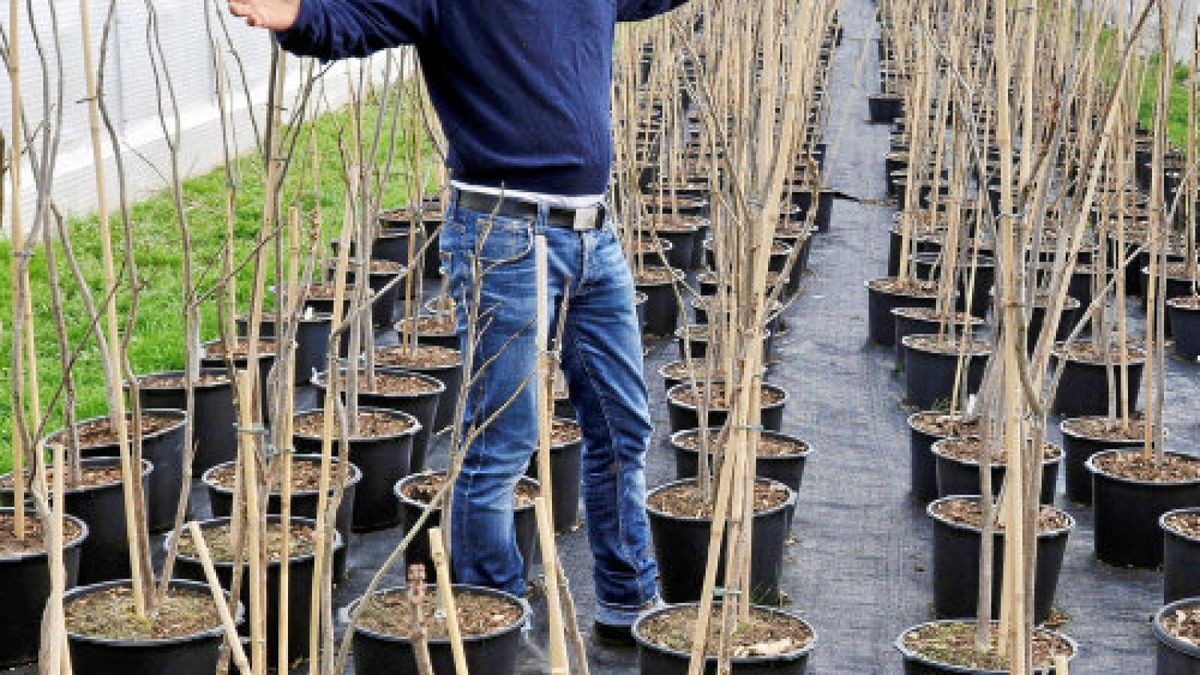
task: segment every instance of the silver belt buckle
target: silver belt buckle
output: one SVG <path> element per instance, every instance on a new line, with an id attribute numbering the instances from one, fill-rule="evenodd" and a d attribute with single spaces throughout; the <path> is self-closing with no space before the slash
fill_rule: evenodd
<path id="1" fill-rule="evenodd" d="M 588 231 L 596 228 L 596 222 L 602 210 L 597 206 L 592 207 L 577 209 L 574 216 L 573 231 Z"/>

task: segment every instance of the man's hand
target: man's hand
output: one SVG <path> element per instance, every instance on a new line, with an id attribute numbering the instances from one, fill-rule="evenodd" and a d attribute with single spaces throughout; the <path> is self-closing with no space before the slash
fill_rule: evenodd
<path id="1" fill-rule="evenodd" d="M 298 17 L 302 0 L 228 0 L 229 11 L 234 15 L 245 19 L 246 23 L 251 26 L 264 28 L 274 31 L 283 31 L 291 28 Z"/>

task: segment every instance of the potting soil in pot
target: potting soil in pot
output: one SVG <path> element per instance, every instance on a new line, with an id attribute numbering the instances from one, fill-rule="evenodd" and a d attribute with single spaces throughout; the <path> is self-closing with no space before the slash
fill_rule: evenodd
<path id="1" fill-rule="evenodd" d="M 678 517 L 685 518 L 707 519 L 713 516 L 713 503 L 705 498 L 704 492 L 692 481 L 653 492 L 648 499 L 648 506 L 652 509 Z M 754 493 L 754 509 L 756 513 L 772 509 L 786 503 L 791 494 L 786 487 L 780 484 L 766 481 L 756 481 Z"/>
<path id="2" fill-rule="evenodd" d="M 418 503 L 427 504 L 439 493 L 446 482 L 446 474 L 442 472 L 433 472 L 420 479 L 417 479 L 405 486 L 404 496 Z M 518 509 L 525 507 L 532 506 L 534 499 L 539 495 L 535 484 L 522 481 L 517 483 L 514 492 L 514 508 Z"/>
<path id="3" fill-rule="evenodd" d="M 384 438 L 405 434 L 412 426 L 412 420 L 404 416 L 375 411 L 363 411 L 359 413 L 353 440 Z M 318 438 L 323 436 L 323 411 L 316 411 L 298 416 L 294 420 L 295 433 Z M 336 442 L 337 434 L 337 425 L 335 420 L 332 430 Z"/>
<path id="4" fill-rule="evenodd" d="M 520 606 L 503 596 L 479 593 L 466 589 L 455 589 L 453 593 L 456 606 L 459 628 L 464 638 L 482 637 L 511 627 L 523 617 L 524 611 Z M 361 628 L 378 633 L 405 638 L 412 638 L 418 631 L 415 625 L 416 613 L 413 602 L 405 589 L 397 589 L 376 594 L 365 601 L 359 619 Z M 448 640 L 447 624 L 436 600 L 436 589 L 430 586 L 420 607 L 425 619 L 428 640 Z"/>
<path id="5" fill-rule="evenodd" d="M 982 453 L 984 442 L 980 437 L 950 438 L 938 446 L 944 455 L 964 462 L 978 463 Z M 994 465 L 1006 465 L 1006 455 L 1001 444 L 996 444 L 991 447 L 990 462 Z M 1053 444 L 1045 443 L 1043 451 L 1043 461 L 1052 461 L 1058 459 L 1062 454 L 1062 450 Z"/>
<path id="6" fill-rule="evenodd" d="M 250 344 L 246 338 L 239 338 L 233 341 L 231 348 L 227 350 L 224 342 L 216 342 L 205 346 L 205 358 L 212 359 L 244 359 L 248 357 Z M 259 339 L 258 344 L 258 357 L 274 356 L 276 347 L 275 341 L 271 339 Z"/>
<path id="7" fill-rule="evenodd" d="M 700 384 L 695 387 L 686 387 L 676 393 L 674 397 L 677 402 L 694 407 L 699 403 L 696 393 L 698 389 L 707 399 L 710 410 L 714 409 L 725 410 L 729 409 L 729 398 L 724 384 L 715 383 L 711 385 Z M 760 395 L 761 405 L 765 407 L 775 405 L 781 402 L 784 398 L 781 392 L 767 387 L 762 387 Z"/>
<path id="8" fill-rule="evenodd" d="M 401 395 L 418 395 L 431 393 L 439 388 L 436 384 L 418 376 L 380 369 L 375 372 L 373 384 L 368 379 L 366 370 L 360 370 L 358 374 L 358 388 L 360 394 Z M 347 380 L 347 374 L 344 370 L 341 375 L 340 389 L 344 391 Z"/>
<path id="9" fill-rule="evenodd" d="M 113 445 L 118 442 L 115 431 L 109 419 L 105 418 L 95 420 L 76 426 L 79 447 L 84 448 Z M 141 425 L 141 432 L 143 437 L 152 435 L 179 424 L 181 421 L 178 417 L 151 413 L 142 414 Z M 69 442 L 66 430 L 62 430 L 51 436 L 47 441 L 47 445 L 63 444 L 65 448 Z M 132 418 L 126 426 L 127 436 L 132 439 L 133 431 Z"/>
<path id="10" fill-rule="evenodd" d="M 758 441 L 756 455 L 767 457 L 787 457 L 802 454 L 809 450 L 809 446 L 801 441 L 765 434 L 761 434 Z M 695 432 L 682 434 L 677 440 L 679 445 L 689 450 L 698 451 L 700 444 L 699 434 Z M 711 429 L 708 434 L 710 452 L 723 450 L 722 445 L 718 445 L 723 432 Z"/>
<path id="11" fill-rule="evenodd" d="M 749 621 L 739 621 L 731 645 L 731 653 L 734 659 L 778 656 L 796 652 L 809 646 L 815 637 L 812 629 L 801 620 L 782 613 L 751 608 Z M 699 608 L 693 604 L 668 610 L 649 617 L 638 625 L 639 635 L 650 643 L 679 652 L 690 653 Z M 706 647 L 707 656 L 716 656 L 719 647 L 722 622 L 720 604 L 713 604 Z"/>
<path id="12" fill-rule="evenodd" d="M 1200 512 L 1187 512 L 1167 515 L 1164 519 L 1164 524 L 1173 531 L 1183 536 L 1200 541 Z"/>
<path id="13" fill-rule="evenodd" d="M 1195 647 L 1200 647 L 1200 603 L 1168 613 L 1162 620 L 1162 625 L 1168 634 Z"/>
<path id="14" fill-rule="evenodd" d="M 18 539 L 15 535 L 15 519 L 12 513 L 0 513 L 0 559 L 17 557 L 45 551 L 44 540 L 45 535 L 41 519 L 32 514 L 27 514 L 25 521 L 24 539 Z M 69 545 L 81 535 L 82 529 L 77 523 L 70 519 L 64 518 L 63 526 L 63 541 L 65 545 Z"/>
<path id="15" fill-rule="evenodd" d="M 1005 671 L 1009 669 L 1008 657 L 995 649 L 998 636 L 997 624 L 993 622 L 990 629 L 990 651 L 982 652 L 975 648 L 976 626 L 975 621 L 950 621 L 926 624 L 910 630 L 901 637 L 901 642 L 905 648 L 924 658 L 942 664 L 985 671 Z M 1050 669 L 1057 655 L 1073 656 L 1074 649 L 1070 642 L 1058 634 L 1042 629 L 1035 629 L 1032 639 L 1033 665 L 1035 670 Z"/>
<path id="16" fill-rule="evenodd" d="M 952 522 L 976 529 L 981 529 L 982 521 L 982 512 L 980 500 L 976 497 L 966 498 L 950 499 L 937 504 L 934 510 L 938 515 Z M 1041 505 L 1038 521 L 1038 534 L 1057 531 L 1067 527 L 1071 524 L 1070 517 L 1064 512 L 1049 505 Z M 999 520 L 999 508 L 993 508 L 995 531 L 1003 533 L 1005 524 Z"/>
<path id="17" fill-rule="evenodd" d="M 320 472 L 320 461 L 293 461 L 292 465 L 291 484 L 293 493 L 315 492 L 319 486 Z M 235 468 L 232 464 L 215 468 L 206 477 L 208 481 L 227 490 L 233 490 L 235 483 Z M 336 484 L 336 480 L 339 474 L 339 466 L 335 457 L 330 464 L 331 487 Z M 271 481 L 272 495 L 281 494 L 282 490 L 280 483 L 282 475 L 275 475 Z M 278 463 L 276 474 L 282 474 L 282 463 Z"/>
<path id="18" fill-rule="evenodd" d="M 953 414 L 935 411 L 925 411 L 914 414 L 911 419 L 911 426 L 919 431 L 928 435 L 942 438 L 979 436 L 982 431 L 983 419 L 979 417 L 966 418 L 960 413 Z"/>
<path id="19" fill-rule="evenodd" d="M 1157 464 L 1152 454 L 1149 458 L 1140 449 L 1111 453 L 1097 459 L 1096 464 L 1098 468 L 1111 475 L 1131 480 L 1162 484 L 1181 483 L 1200 480 L 1200 458 L 1190 457 L 1173 454 L 1165 454 L 1161 465 Z"/>
<path id="20" fill-rule="evenodd" d="M 408 367 L 433 368 L 448 368 L 461 365 L 462 359 L 458 350 L 434 345 L 415 345 L 412 352 L 406 346 L 395 345 L 376 349 L 376 361 L 381 365 L 391 366 L 403 368 Z"/>
<path id="21" fill-rule="evenodd" d="M 165 596 L 154 617 L 138 616 L 134 607 L 132 589 L 126 585 L 119 585 L 83 595 L 67 604 L 64 609 L 66 627 L 69 632 L 90 637 L 111 640 L 143 641 L 169 639 L 192 635 L 209 631 L 221 625 L 219 614 L 210 594 L 194 589 L 173 588 Z"/>
<path id="22" fill-rule="evenodd" d="M 234 560 L 235 552 L 231 536 L 231 525 L 226 522 L 203 529 L 204 539 L 214 562 L 228 564 Z M 290 525 L 288 536 L 288 551 L 290 559 L 312 555 L 315 551 L 316 543 L 315 530 L 309 525 L 295 522 Z M 284 532 L 279 522 L 270 522 L 267 526 L 265 536 L 262 540 L 269 563 L 283 560 L 284 544 Z M 184 529 L 179 544 L 179 551 L 181 555 L 195 558 L 199 557 L 197 546 L 191 537 L 190 530 Z"/>

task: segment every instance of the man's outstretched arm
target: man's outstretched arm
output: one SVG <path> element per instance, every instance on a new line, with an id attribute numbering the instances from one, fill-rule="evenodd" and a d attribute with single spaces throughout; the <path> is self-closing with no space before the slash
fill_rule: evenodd
<path id="1" fill-rule="evenodd" d="M 641 21 L 670 11 L 688 2 L 690 0 L 618 0 L 617 13 L 617 20 L 623 22 Z"/>
<path id="2" fill-rule="evenodd" d="M 249 25 L 274 30 L 283 49 L 298 55 L 334 59 L 365 56 L 382 49 L 418 42 L 432 31 L 436 17 L 436 0 L 229 0 L 229 9 L 234 15 L 244 18 Z"/>

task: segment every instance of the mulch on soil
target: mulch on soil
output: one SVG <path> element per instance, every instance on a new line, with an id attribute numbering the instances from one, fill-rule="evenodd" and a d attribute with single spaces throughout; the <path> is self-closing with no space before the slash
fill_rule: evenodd
<path id="1" fill-rule="evenodd" d="M 220 563 L 231 563 L 235 556 L 235 549 L 231 534 L 231 526 L 228 522 L 202 529 L 203 535 L 213 561 Z M 288 547 L 291 559 L 311 555 L 315 552 L 316 538 L 314 527 L 301 523 L 291 523 L 290 528 Z M 267 523 L 266 535 L 263 541 L 266 547 L 268 561 L 277 562 L 283 559 L 284 533 L 282 523 Z M 190 534 L 190 529 L 184 529 L 179 544 L 179 551 L 181 555 L 198 558 L 197 547 Z"/>
<path id="2" fill-rule="evenodd" d="M 908 632 L 902 637 L 903 643 L 908 649 L 928 659 L 944 664 L 983 670 L 1007 670 L 1009 666 L 1007 658 L 1004 654 L 995 651 L 980 652 L 975 647 L 975 637 L 976 623 L 969 621 L 963 621 L 922 626 Z M 1054 657 L 1060 654 L 1071 656 L 1074 650 L 1067 641 L 1057 634 L 1038 629 L 1033 634 L 1033 663 L 1035 669 L 1045 669 L 1053 665 Z M 992 623 L 990 641 L 994 651 L 998 636 L 997 625 Z"/>
<path id="3" fill-rule="evenodd" d="M 982 433 L 984 424 L 983 418 L 975 416 L 967 417 L 959 413 L 952 414 L 932 411 L 926 411 L 913 415 L 911 425 L 918 430 L 930 435 L 943 438 L 956 437 L 969 437 L 978 436 Z"/>
<path id="4" fill-rule="evenodd" d="M 984 443 L 983 439 L 978 437 L 957 437 L 938 442 L 938 447 L 943 455 L 965 462 L 976 463 L 981 459 Z M 997 443 L 990 448 L 991 464 L 1006 464 L 1006 457 L 1001 444 Z M 1043 461 L 1050 461 L 1058 459 L 1062 454 L 1062 450 L 1053 444 L 1045 443 L 1043 453 Z"/>
<path id="5" fill-rule="evenodd" d="M 66 487 L 70 490 L 110 485 L 121 482 L 122 478 L 120 466 L 115 464 L 111 466 L 95 467 L 82 467 L 79 481 L 72 481 L 69 475 L 64 476 Z M 13 488 L 12 476 L 10 475 L 0 476 L 0 488 Z M 54 469 L 48 465 L 45 470 L 47 482 L 53 481 Z M 31 476 L 26 474 L 27 484 Z"/>
<path id="6" fill-rule="evenodd" d="M 951 338 L 947 335 L 940 338 L 935 335 L 917 335 L 906 338 L 905 346 L 912 347 L 922 351 L 941 354 L 955 354 L 964 353 L 970 355 L 986 354 L 991 352 L 991 345 L 985 341 L 972 340 L 964 344 L 962 337 Z"/>
<path id="7" fill-rule="evenodd" d="M 436 392 L 441 388 L 438 383 L 413 375 L 401 374 L 384 370 L 376 370 L 373 383 L 369 381 L 367 370 L 359 370 L 358 375 L 358 388 L 360 393 L 409 396 L 429 394 Z M 347 373 L 342 370 L 341 375 L 340 387 L 344 390 L 347 385 Z"/>
<path id="8" fill-rule="evenodd" d="M 1170 515 L 1164 519 L 1165 525 L 1173 531 L 1183 536 L 1200 541 L 1200 512 L 1191 512 Z"/>
<path id="9" fill-rule="evenodd" d="M 773 457 L 785 457 L 798 455 L 808 451 L 809 446 L 801 441 L 764 434 L 760 434 L 757 449 L 758 456 Z M 698 432 L 692 431 L 677 438 L 678 444 L 683 448 L 694 451 L 699 451 L 700 437 Z M 708 431 L 709 450 L 722 450 L 723 446 L 717 444 L 720 440 L 721 432 L 717 430 Z"/>
<path id="10" fill-rule="evenodd" d="M 725 385 L 721 383 L 714 383 L 710 385 L 685 386 L 672 394 L 672 399 L 679 403 L 695 407 L 698 403 L 697 390 L 703 393 L 707 398 L 710 409 L 729 409 L 729 397 Z M 784 395 L 778 390 L 764 386 L 760 390 L 760 401 L 764 407 L 776 405 L 784 400 Z"/>
<path id="11" fill-rule="evenodd" d="M 76 425 L 79 446 L 85 448 L 117 444 L 117 435 L 108 417 Z M 178 417 L 153 413 L 143 413 L 141 421 L 141 429 L 143 437 L 149 436 L 184 422 Z M 47 441 L 48 445 L 68 443 L 68 436 L 66 430 L 60 430 L 51 436 Z M 129 438 L 133 438 L 133 427 L 132 420 L 127 420 L 126 430 Z"/>
<path id="12" fill-rule="evenodd" d="M 422 504 L 428 504 L 446 483 L 446 474 L 442 472 L 432 472 L 419 479 L 415 479 L 404 487 L 404 496 L 413 501 Z M 514 493 L 514 508 L 518 509 L 531 506 L 538 493 L 535 484 L 525 481 L 519 481 L 516 486 Z"/>
<path id="13" fill-rule="evenodd" d="M 320 482 L 320 461 L 297 458 L 292 462 L 291 486 L 294 493 L 315 492 Z M 226 465 L 214 469 L 208 476 L 209 482 L 227 490 L 234 489 L 236 479 L 234 466 Z M 331 462 L 330 469 L 331 482 L 336 482 L 339 470 L 338 463 L 336 459 Z M 273 494 L 281 493 L 280 482 L 283 476 L 277 475 L 272 482 Z M 282 464 L 279 465 L 279 474 L 282 474 Z"/>
<path id="14" fill-rule="evenodd" d="M 467 637 L 482 637 L 513 627 L 523 616 L 523 609 L 510 599 L 464 590 L 453 591 L 460 632 Z M 360 624 L 365 630 L 397 637 L 410 638 L 419 632 L 417 616 L 418 606 L 409 598 L 407 589 L 397 589 L 377 594 L 366 600 L 360 615 Z M 436 587 L 430 586 L 419 608 L 426 627 L 427 639 L 448 640 L 447 621 L 437 608 Z"/>
<path id="15" fill-rule="evenodd" d="M 891 294 L 925 297 L 933 297 L 939 292 L 939 284 L 935 281 L 920 280 L 912 276 L 903 282 L 894 276 L 869 280 L 868 285 L 873 290 Z"/>
<path id="16" fill-rule="evenodd" d="M 747 658 L 786 655 L 798 651 L 808 646 L 814 637 L 810 628 L 800 620 L 782 614 L 752 608 L 749 621 L 739 623 L 733 634 L 731 652 L 734 658 Z M 643 638 L 657 645 L 681 652 L 690 652 L 699 608 L 695 606 L 687 606 L 663 612 L 647 619 L 639 626 L 639 632 Z M 721 606 L 713 605 L 706 645 L 707 655 L 716 656 L 720 645 Z"/>
<path id="17" fill-rule="evenodd" d="M 426 315 L 417 318 L 417 333 L 427 335 L 450 335 L 457 332 L 457 320 L 454 314 L 444 314 L 442 315 Z M 401 333 L 409 333 L 408 328 L 411 324 L 411 320 L 406 320 L 397 325 Z"/>
<path id="18" fill-rule="evenodd" d="M 1106 473 L 1117 477 L 1139 481 L 1166 484 L 1187 482 L 1200 480 L 1200 458 L 1166 454 L 1161 465 L 1157 464 L 1153 456 L 1147 457 L 1140 448 L 1132 450 L 1112 452 L 1096 459 L 1096 465 Z"/>
<path id="19" fill-rule="evenodd" d="M 702 491 L 695 481 L 676 485 L 657 491 L 648 496 L 647 504 L 649 508 L 678 517 L 703 519 L 712 517 L 714 509 L 712 504 L 706 500 Z M 754 498 L 754 512 L 758 513 L 770 510 L 784 504 L 790 495 L 786 487 L 773 482 L 759 481 L 755 483 Z"/>
<path id="20" fill-rule="evenodd" d="M 1064 429 L 1076 435 L 1092 439 L 1123 440 L 1135 441 L 1144 439 L 1145 433 L 1145 420 L 1140 417 L 1130 419 L 1127 429 L 1119 418 L 1113 419 L 1101 416 L 1072 418 L 1064 421 Z"/>
<path id="21" fill-rule="evenodd" d="M 1200 603 L 1174 611 L 1163 619 L 1163 626 L 1170 635 L 1195 647 L 1200 647 Z"/>
<path id="22" fill-rule="evenodd" d="M 1093 365 L 1110 363 L 1119 368 L 1121 357 L 1121 346 L 1115 338 L 1109 348 L 1107 358 L 1098 344 L 1090 340 L 1077 342 L 1064 346 L 1057 347 L 1054 351 L 1054 355 L 1058 357 L 1064 357 L 1069 360 Z M 1136 342 L 1127 342 L 1126 358 L 1131 363 L 1139 363 L 1145 360 L 1144 351 Z"/>
<path id="23" fill-rule="evenodd" d="M 977 529 L 981 529 L 983 520 L 980 500 L 976 497 L 951 499 L 938 503 L 933 509 L 936 514 L 951 522 Z M 1054 507 L 1043 505 L 1040 511 L 1038 521 L 1038 533 L 1042 534 L 1058 531 L 1067 527 L 1072 522 L 1066 513 Z M 998 532 L 1003 532 L 1005 525 L 999 519 L 999 508 L 993 508 L 994 526 Z"/>
<path id="24" fill-rule="evenodd" d="M 133 603 L 132 591 L 129 587 L 119 586 L 88 594 L 69 603 L 65 608 L 65 621 L 68 632 L 104 639 L 144 641 L 176 638 L 209 631 L 220 625 L 219 613 L 209 593 L 190 589 L 171 589 L 154 616 L 138 616 Z"/>
<path id="25" fill-rule="evenodd" d="M 429 345 L 415 345 L 412 349 L 398 345 L 381 348 L 376 351 L 376 360 L 378 364 L 391 366 L 429 368 L 454 367 L 462 364 L 462 358 L 458 350 L 445 347 Z"/>
<path id="26" fill-rule="evenodd" d="M 352 436 L 352 440 L 385 438 L 404 434 L 412 428 L 412 422 L 409 418 L 376 411 L 359 411 L 357 425 Z M 295 433 L 303 436 L 320 438 L 323 434 L 323 411 L 318 410 L 299 414 L 295 417 L 294 426 Z M 337 420 L 335 415 L 333 430 L 335 440 L 337 436 Z"/>
<path id="27" fill-rule="evenodd" d="M 45 551 L 43 523 L 35 514 L 26 514 L 24 539 L 18 539 L 15 532 L 15 519 L 12 513 L 0 513 L 0 559 Z M 81 527 L 73 521 L 64 518 L 63 525 L 63 536 L 64 542 L 69 544 L 79 537 L 82 531 Z"/>
<path id="28" fill-rule="evenodd" d="M 139 387 L 143 389 L 183 389 L 186 384 L 186 378 L 180 374 L 171 376 L 154 376 L 142 378 L 138 383 Z M 203 387 L 229 383 L 230 379 L 227 375 L 214 373 L 201 373 L 194 381 L 194 385 Z"/>
<path id="29" fill-rule="evenodd" d="M 231 358 L 236 359 L 243 359 L 248 356 L 250 344 L 246 338 L 238 338 L 233 343 L 231 349 L 227 350 L 223 341 L 207 345 L 204 349 L 206 358 L 217 359 Z M 274 356 L 276 348 L 275 339 L 267 338 L 261 338 L 258 342 L 258 354 L 259 358 Z"/>

